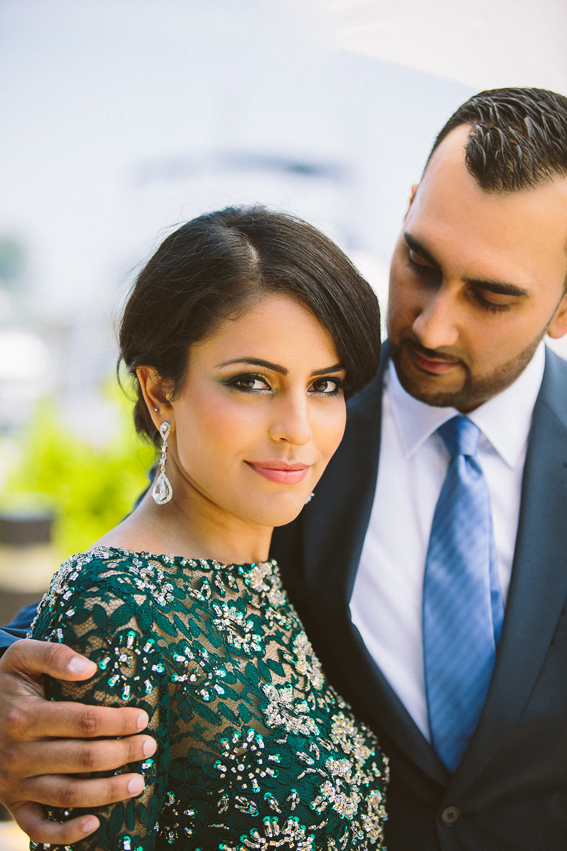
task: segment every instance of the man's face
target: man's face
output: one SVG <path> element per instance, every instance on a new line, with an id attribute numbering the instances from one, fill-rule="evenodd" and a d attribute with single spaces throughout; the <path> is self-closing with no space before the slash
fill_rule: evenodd
<path id="1" fill-rule="evenodd" d="M 419 187 L 415 188 L 391 264 L 388 326 L 392 357 L 402 386 L 414 397 L 430 405 L 455 407 L 463 412 L 471 411 L 509 386 L 525 368 L 545 332 L 558 338 L 567 332 L 567 178 L 559 178 L 533 189 L 511 193 L 484 192 L 466 169 L 464 155 L 469 126 L 461 126 L 451 132 L 433 155 Z"/>

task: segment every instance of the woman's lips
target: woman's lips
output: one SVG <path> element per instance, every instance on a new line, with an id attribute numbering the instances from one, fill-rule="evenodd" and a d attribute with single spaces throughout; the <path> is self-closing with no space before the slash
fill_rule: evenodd
<path id="1" fill-rule="evenodd" d="M 436 374 L 443 374 L 449 371 L 457 365 L 459 361 L 451 361 L 435 359 L 432 359 L 420 353 L 413 348 L 411 351 L 411 356 L 416 366 L 425 371 Z"/>
<path id="2" fill-rule="evenodd" d="M 310 465 L 298 464 L 289 465 L 281 462 L 274 461 L 266 462 L 254 462 L 246 461 L 245 463 L 253 470 L 257 473 L 270 481 L 282 484 L 296 484 L 304 480 L 310 468 Z"/>

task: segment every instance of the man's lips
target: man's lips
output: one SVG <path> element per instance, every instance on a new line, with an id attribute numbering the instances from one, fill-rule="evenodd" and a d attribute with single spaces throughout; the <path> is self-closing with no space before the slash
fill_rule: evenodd
<path id="1" fill-rule="evenodd" d="M 453 361 L 435 358 L 431 358 L 418 351 L 412 347 L 409 348 L 412 360 L 417 367 L 427 372 L 440 375 L 447 373 L 460 363 L 457 359 Z"/>
<path id="2" fill-rule="evenodd" d="M 278 461 L 258 462 L 254 462 L 246 461 L 245 463 L 253 470 L 260 475 L 270 481 L 282 484 L 296 484 L 304 480 L 310 468 L 310 465 L 300 464 L 287 464 Z"/>

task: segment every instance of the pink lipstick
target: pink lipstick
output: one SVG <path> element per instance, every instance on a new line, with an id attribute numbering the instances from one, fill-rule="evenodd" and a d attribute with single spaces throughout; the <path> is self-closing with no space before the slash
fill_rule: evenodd
<path id="1" fill-rule="evenodd" d="M 310 468 L 310 465 L 300 464 L 287 464 L 278 461 L 258 462 L 254 462 L 246 461 L 245 463 L 253 470 L 260 475 L 270 481 L 281 484 L 297 484 L 304 480 Z"/>

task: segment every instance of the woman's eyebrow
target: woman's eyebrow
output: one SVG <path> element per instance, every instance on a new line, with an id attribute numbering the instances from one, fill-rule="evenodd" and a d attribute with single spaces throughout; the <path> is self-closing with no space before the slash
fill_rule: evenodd
<path id="1" fill-rule="evenodd" d="M 343 370 L 344 367 L 340 362 L 331 366 L 320 370 L 316 370 L 310 373 L 310 377 L 317 375 L 325 375 L 337 372 Z"/>
<path id="2" fill-rule="evenodd" d="M 282 366 L 262 359 L 247 357 L 241 357 L 221 363 L 217 365 L 217 368 L 222 368 L 230 365 L 239 363 L 263 367 L 270 370 L 277 372 L 283 375 L 287 375 L 290 371 L 288 369 Z"/>
<path id="3" fill-rule="evenodd" d="M 289 370 L 281 365 L 258 358 L 246 357 L 240 357 L 222 363 L 217 365 L 218 369 L 235 364 L 244 364 L 263 367 L 284 375 L 289 375 Z M 340 362 L 329 367 L 312 371 L 310 376 L 331 374 L 344 369 Z"/>

